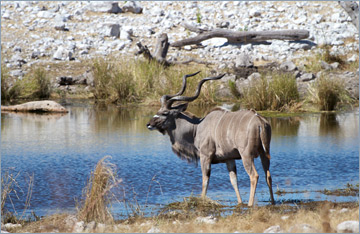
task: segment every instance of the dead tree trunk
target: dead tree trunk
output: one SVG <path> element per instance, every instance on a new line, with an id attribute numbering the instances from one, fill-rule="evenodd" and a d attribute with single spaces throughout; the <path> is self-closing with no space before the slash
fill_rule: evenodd
<path id="1" fill-rule="evenodd" d="M 155 61 L 165 66 L 167 66 L 175 64 L 187 64 L 191 62 L 193 62 L 201 64 L 212 64 L 211 62 L 207 62 L 199 60 L 195 58 L 188 58 L 187 60 L 183 61 L 170 61 L 166 60 L 166 58 L 168 51 L 170 43 L 168 42 L 168 38 L 167 34 L 163 33 L 158 37 L 155 50 L 154 55 L 152 55 L 147 46 L 142 45 L 142 43 L 138 41 L 137 46 L 139 47 L 139 51 L 134 54 L 137 55 L 143 54 L 144 57 L 149 61 Z"/>
<path id="2" fill-rule="evenodd" d="M 348 14 L 352 20 L 353 25 L 357 28 L 358 32 L 359 30 L 359 21 L 358 17 L 359 13 L 359 7 L 357 2 L 355 1 L 339 1 L 339 3 L 341 6 Z"/>
<path id="3" fill-rule="evenodd" d="M 163 33 L 158 37 L 156 46 L 155 51 L 155 58 L 158 62 L 163 63 L 165 60 L 166 62 L 166 56 L 168 52 L 169 45 L 168 38 L 167 34 Z"/>
<path id="4" fill-rule="evenodd" d="M 195 44 L 199 44 L 201 41 L 216 37 L 220 37 L 227 38 L 229 43 L 250 43 L 259 42 L 276 39 L 281 40 L 299 40 L 307 38 L 309 35 L 309 31 L 305 30 L 289 30 L 267 31 L 234 31 L 222 29 L 218 29 L 206 30 L 197 28 L 188 24 L 183 24 L 184 27 L 191 31 L 199 33 L 194 37 L 174 42 L 169 45 L 175 47 L 181 47 L 187 45 Z"/>

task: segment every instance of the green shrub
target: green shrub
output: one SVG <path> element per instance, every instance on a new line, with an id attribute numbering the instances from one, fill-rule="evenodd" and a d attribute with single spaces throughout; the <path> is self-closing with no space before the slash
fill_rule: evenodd
<path id="1" fill-rule="evenodd" d="M 5 66 L 1 65 L 1 99 L 2 101 L 6 101 L 9 100 L 9 87 L 8 80 L 9 78 L 8 71 Z"/>
<path id="2" fill-rule="evenodd" d="M 199 7 L 197 10 L 196 17 L 197 21 L 196 19 L 197 23 L 199 23 L 200 25 L 202 17 L 200 11 Z"/>
<path id="3" fill-rule="evenodd" d="M 21 80 L 17 80 L 13 86 L 9 90 L 8 94 L 10 99 L 16 98 L 27 99 L 46 99 L 50 97 L 52 91 L 50 78 L 46 75 L 46 71 L 41 68 L 37 68 Z"/>
<path id="4" fill-rule="evenodd" d="M 329 111 L 335 110 L 335 109 L 340 107 L 340 105 L 344 104 L 348 104 L 351 102 L 351 98 L 345 88 L 344 83 L 340 79 L 336 78 L 331 78 L 324 76 L 322 76 L 316 80 L 316 81 L 309 85 L 308 90 L 308 101 L 318 106 L 320 110 Z"/>
<path id="5" fill-rule="evenodd" d="M 228 83 L 231 94 L 237 99 L 238 99 L 242 96 L 241 95 L 236 86 L 236 83 L 234 81 L 230 80 L 229 79 Z"/>
<path id="6" fill-rule="evenodd" d="M 272 79 L 267 79 L 265 74 L 262 74 L 261 78 L 254 81 L 250 83 L 249 87 L 244 88 L 242 103 L 249 108 L 253 108 L 257 110 L 270 110 L 283 111 L 287 109 L 292 105 L 299 99 L 299 95 L 295 78 L 291 75 L 286 73 L 280 74 L 274 73 L 272 75 Z"/>
<path id="7" fill-rule="evenodd" d="M 125 101 L 129 101 L 136 100 L 136 96 L 135 83 L 133 79 L 133 78 L 129 72 L 126 72 L 118 70 L 114 72 L 114 76 L 111 82 L 112 83 L 112 87 L 114 90 L 115 96 L 114 100 L 122 102 Z"/>
<path id="8" fill-rule="evenodd" d="M 34 76 L 33 78 L 35 82 L 34 82 L 36 86 L 34 89 L 35 91 L 33 95 L 38 98 L 44 99 L 49 98 L 52 90 L 51 85 L 51 83 L 49 78 L 46 74 L 46 72 L 44 69 L 38 68 L 34 71 Z"/>
<path id="9" fill-rule="evenodd" d="M 96 59 L 98 60 L 94 60 L 92 66 L 92 70 L 94 78 L 94 86 L 93 93 L 95 98 L 98 99 L 108 99 L 111 95 L 110 86 L 110 82 L 112 78 L 113 67 L 114 66 L 110 63 L 103 59 Z"/>

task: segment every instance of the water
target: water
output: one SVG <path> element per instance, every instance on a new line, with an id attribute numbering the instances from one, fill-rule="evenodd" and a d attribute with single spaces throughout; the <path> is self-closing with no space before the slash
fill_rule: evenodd
<path id="1" fill-rule="evenodd" d="M 20 173 L 17 178 L 18 186 L 24 192 L 18 191 L 19 200 L 12 193 L 12 201 L 16 210 L 20 213 L 23 208 L 30 176 L 34 175 L 34 183 L 29 211 L 33 211 L 39 216 L 66 211 L 73 211 L 92 170 L 100 159 L 107 155 L 112 156 L 107 161 L 116 165 L 118 176 L 123 179 L 122 185 L 113 191 L 119 201 L 126 199 L 128 204 L 133 205 L 137 202 L 148 215 L 163 205 L 180 200 L 192 194 L 197 195 L 201 192 L 201 168 L 181 160 L 172 152 L 169 139 L 156 131 L 148 131 L 145 124 L 158 109 L 149 107 L 125 108 L 108 105 L 92 105 L 80 102 L 74 104 L 64 103 L 70 112 L 64 115 L 11 114 L 1 113 L 1 172 Z M 324 200 L 339 201 L 356 201 L 358 197 L 344 197 L 326 196 L 316 190 L 344 188 L 347 183 L 359 184 L 359 116 L 357 111 L 337 114 L 305 114 L 297 117 L 277 118 L 268 118 L 272 126 L 271 159 L 271 169 L 274 191 L 282 190 L 301 193 L 285 194 L 281 196 L 275 195 L 277 201 L 295 200 L 312 201 Z M 226 205 L 236 205 L 235 193 L 231 185 L 225 163 L 212 165 L 212 173 L 208 193 L 209 197 Z M 260 176 L 256 194 L 256 204 L 269 204 L 269 195 L 259 157 L 255 162 L 257 170 Z M 242 161 L 237 161 L 239 186 L 243 201 L 248 202 L 250 180 L 242 167 Z M 114 202 L 111 209 L 117 218 L 125 217 L 131 209 L 126 209 L 123 202 Z M 202 117 L 207 110 L 194 109 L 190 111 Z M 14 211 L 11 202 L 7 201 L 6 208 L 10 211 Z"/>

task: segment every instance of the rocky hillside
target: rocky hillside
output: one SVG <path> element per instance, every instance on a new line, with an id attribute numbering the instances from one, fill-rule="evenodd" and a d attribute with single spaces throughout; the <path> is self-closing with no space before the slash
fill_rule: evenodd
<path id="1" fill-rule="evenodd" d="M 241 44 L 228 43 L 225 38 L 215 38 L 203 41 L 201 46 L 184 46 L 181 50 L 170 46 L 167 59 L 181 61 L 191 57 L 214 64 L 214 69 L 244 67 L 244 54 L 250 64 L 261 65 L 276 62 L 280 65 L 286 62 L 285 69 L 296 72 L 300 82 L 309 81 L 317 78 L 318 74 L 309 72 L 306 68 L 313 64 L 313 57 L 324 52 L 324 45 L 328 45 L 331 55 L 344 57 L 347 62 L 359 61 L 359 42 L 358 31 L 347 14 L 336 1 L 318 2 L 239 2 L 223 1 L 175 2 L 167 1 L 156 2 L 152 1 L 136 2 L 95 2 L 75 1 L 57 2 L 1 1 L 1 31 L 2 61 L 9 70 L 12 77 L 22 78 L 34 64 L 43 64 L 46 69 L 55 73 L 53 78 L 79 75 L 79 70 L 74 68 L 93 58 L 101 56 L 120 56 L 132 58 L 138 50 L 136 43 L 140 42 L 151 50 L 155 50 L 156 37 L 165 32 L 168 36 L 170 43 L 196 35 L 183 27 L 181 23 L 187 23 L 200 28 L 223 28 L 236 31 L 263 31 L 293 29 L 309 30 L 309 38 L 300 41 L 270 40 L 263 43 Z M 358 97 L 358 68 L 353 71 L 336 71 L 339 64 L 331 64 L 321 63 L 323 70 L 335 70 L 334 75 L 348 78 L 350 87 L 355 88 L 353 95 Z M 252 74 L 245 74 L 243 81 Z M 239 79 L 233 75 L 230 79 Z"/>

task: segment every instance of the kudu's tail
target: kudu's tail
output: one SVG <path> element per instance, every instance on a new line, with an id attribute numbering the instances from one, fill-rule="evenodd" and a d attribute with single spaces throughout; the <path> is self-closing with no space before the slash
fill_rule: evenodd
<path id="1" fill-rule="evenodd" d="M 271 128 L 269 124 L 265 121 L 262 118 L 261 120 L 262 124 L 260 127 L 260 137 L 263 149 L 264 149 L 266 157 L 270 160 L 271 156 L 270 155 L 270 150 L 271 132 Z"/>

